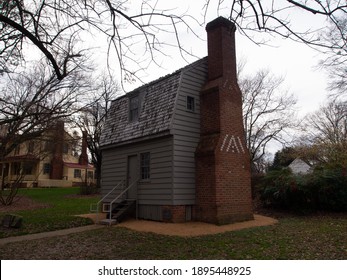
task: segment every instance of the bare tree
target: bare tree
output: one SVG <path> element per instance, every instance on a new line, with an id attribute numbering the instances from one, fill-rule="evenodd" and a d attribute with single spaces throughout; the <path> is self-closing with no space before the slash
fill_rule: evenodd
<path id="1" fill-rule="evenodd" d="M 40 138 L 45 132 L 53 127 L 57 121 L 70 116 L 78 109 L 77 104 L 78 99 L 82 97 L 86 86 L 86 82 L 79 71 L 74 71 L 61 82 L 52 71 L 40 63 L 28 73 L 22 74 L 14 73 L 6 74 L 1 77 L 0 98 L 0 128 L 1 132 L 0 139 L 0 160 L 1 162 L 20 145 L 23 143 Z M 2 181 L 1 188 L 4 187 Z"/>
<path id="2" fill-rule="evenodd" d="M 334 49 L 340 49 L 341 45 L 334 45 L 327 41 L 321 40 L 322 31 L 326 28 L 328 29 L 327 22 L 339 28 L 339 18 L 347 13 L 347 5 L 345 1 L 335 0 L 290 0 L 278 1 L 240 0 L 232 0 L 228 1 L 220 0 L 207 0 L 204 7 L 205 15 L 212 9 L 216 9 L 218 14 L 226 12 L 228 16 L 238 27 L 241 32 L 252 39 L 255 32 L 265 32 L 274 34 L 313 46 L 333 48 Z M 322 25 L 313 29 L 310 21 L 306 21 L 306 26 L 301 26 L 296 24 L 295 12 L 301 12 L 302 16 L 309 15 L 314 15 L 322 19 Z M 341 33 L 339 38 L 346 42 L 347 38 L 342 38 Z"/>
<path id="3" fill-rule="evenodd" d="M 101 186 L 100 185 L 101 174 L 102 154 L 100 148 L 100 139 L 102 130 L 104 126 L 107 115 L 111 105 L 112 100 L 116 98 L 121 92 L 120 85 L 110 76 L 105 74 L 101 74 L 94 83 L 94 88 L 89 92 L 88 103 L 78 114 L 76 123 L 80 130 L 87 134 L 87 146 L 91 156 L 91 160 L 94 166 L 97 179 L 97 187 Z"/>
<path id="4" fill-rule="evenodd" d="M 281 88 L 284 79 L 271 74 L 269 70 L 260 70 L 254 75 L 242 76 L 238 79 L 241 90 L 243 99 L 243 117 L 246 136 L 246 141 L 250 154 L 253 170 L 255 173 L 260 171 L 258 167 L 264 166 L 263 161 L 266 154 L 269 143 L 274 142 L 286 143 L 291 140 L 288 136 L 289 129 L 296 128 L 295 106 L 297 101 L 294 96 Z"/>
<path id="5" fill-rule="evenodd" d="M 25 58 L 25 46 L 30 45 L 36 47 L 49 62 L 59 80 L 63 79 L 79 63 L 79 59 L 84 55 L 85 42 L 83 38 L 92 37 L 103 38 L 108 46 L 109 60 L 114 56 L 119 64 L 123 80 L 131 80 L 138 76 L 138 72 L 147 68 L 150 63 L 156 63 L 158 55 L 165 55 L 162 48 L 176 47 L 183 57 L 189 54 L 180 42 L 180 33 L 181 27 L 194 34 L 194 25 L 198 24 L 194 18 L 187 15 L 175 15 L 169 10 L 157 9 L 157 1 L 139 1 L 135 2 L 114 0 L 56 0 L 34 1 L 12 0 L 0 2 L 0 59 L 1 71 L 9 71 L 11 64 L 17 65 L 19 60 Z M 162 36 L 169 35 L 174 38 L 174 42 L 166 42 Z M 116 64 L 116 61 L 107 61 L 111 64 Z"/>
<path id="6" fill-rule="evenodd" d="M 322 60 L 321 65 L 323 68 L 328 70 L 330 80 L 329 83 L 329 88 L 332 92 L 333 97 L 347 98 L 347 14 L 346 14 L 339 18 L 338 18 L 336 24 L 329 24 L 329 30 L 324 33 L 324 40 L 331 43 L 331 45 L 335 47 L 325 52 L 326 58 Z"/>
<path id="7" fill-rule="evenodd" d="M 315 155 L 315 159 L 322 163 L 334 163 L 346 165 L 347 163 L 347 103 L 334 100 L 323 106 L 320 109 L 313 113 L 308 115 L 305 120 L 303 130 L 305 131 L 305 135 L 304 139 L 308 146 L 307 152 Z"/>

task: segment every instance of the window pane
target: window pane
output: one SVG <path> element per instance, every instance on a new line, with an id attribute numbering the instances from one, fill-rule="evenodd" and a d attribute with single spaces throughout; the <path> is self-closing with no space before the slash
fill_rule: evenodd
<path id="1" fill-rule="evenodd" d="M 51 169 L 51 165 L 49 163 L 45 163 L 43 167 L 43 174 L 49 174 Z"/>
<path id="2" fill-rule="evenodd" d="M 188 96 L 187 97 L 187 109 L 191 111 L 195 111 L 195 101 L 194 97 Z"/>
<path id="3" fill-rule="evenodd" d="M 141 156 L 140 168 L 141 174 L 141 179 L 150 179 L 150 153 L 142 153 Z"/>
<path id="4" fill-rule="evenodd" d="M 74 178 L 81 178 L 81 170 L 79 169 L 74 169 Z"/>

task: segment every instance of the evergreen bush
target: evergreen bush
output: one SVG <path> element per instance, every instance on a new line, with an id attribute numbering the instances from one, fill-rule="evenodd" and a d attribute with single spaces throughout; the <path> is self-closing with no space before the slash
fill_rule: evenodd
<path id="1" fill-rule="evenodd" d="M 347 211 L 347 174 L 346 169 L 338 166 L 326 166 L 316 168 L 312 173 L 301 175 L 293 174 L 289 168 L 284 168 L 280 170 L 271 171 L 265 176 L 260 185 L 261 199 L 266 207 L 267 206 L 291 210 L 303 213 L 310 211 L 324 210 L 333 211 Z"/>

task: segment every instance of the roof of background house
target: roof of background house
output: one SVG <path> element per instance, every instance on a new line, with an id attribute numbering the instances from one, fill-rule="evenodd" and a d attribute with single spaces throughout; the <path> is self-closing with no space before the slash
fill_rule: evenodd
<path id="1" fill-rule="evenodd" d="M 160 136 L 170 134 L 171 123 L 178 91 L 180 87 L 182 76 L 187 71 L 202 64 L 207 64 L 207 56 L 185 67 L 180 69 L 173 73 L 158 79 L 140 87 L 120 97 L 113 101 L 101 137 L 101 146 L 121 144 L 127 143 L 132 140 L 142 138 L 151 138 Z M 138 121 L 128 122 L 129 113 L 128 109 L 129 97 L 139 94 L 140 106 Z"/>
<path id="2" fill-rule="evenodd" d="M 288 166 L 292 171 L 295 174 L 301 174 L 299 173 L 305 174 L 309 172 L 311 170 L 312 164 L 307 161 L 300 158 L 297 158 L 293 160 Z"/>
<path id="3" fill-rule="evenodd" d="M 298 157 L 294 159 L 288 166 L 293 165 L 291 164 L 302 163 L 306 164 L 311 167 L 312 167 L 314 163 L 313 163 L 308 160 L 303 158 Z"/>

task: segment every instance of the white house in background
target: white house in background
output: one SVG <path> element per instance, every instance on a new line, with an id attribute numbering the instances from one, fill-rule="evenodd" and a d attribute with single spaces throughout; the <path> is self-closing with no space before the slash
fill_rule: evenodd
<path id="1" fill-rule="evenodd" d="M 306 174 L 310 172 L 312 167 L 313 166 L 309 163 L 299 158 L 296 158 L 295 160 L 290 163 L 288 167 L 291 169 L 294 174 Z"/>

